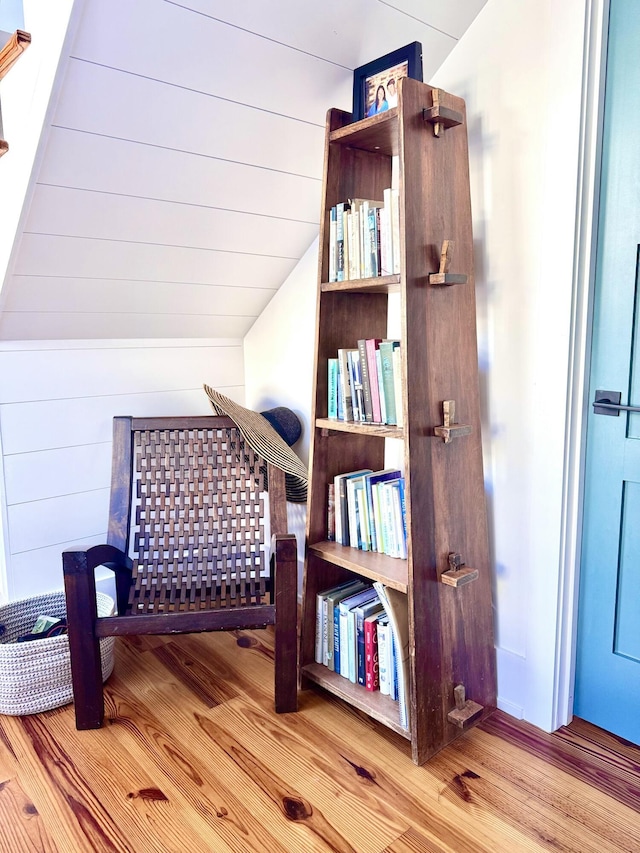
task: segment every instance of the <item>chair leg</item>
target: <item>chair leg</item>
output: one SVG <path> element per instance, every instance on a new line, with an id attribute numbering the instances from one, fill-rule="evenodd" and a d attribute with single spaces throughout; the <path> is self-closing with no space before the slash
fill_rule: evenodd
<path id="1" fill-rule="evenodd" d="M 297 552 L 295 535 L 288 534 L 275 537 L 275 547 L 274 551 L 275 561 L 274 581 L 275 591 L 275 709 L 277 713 L 297 712 Z"/>
<path id="2" fill-rule="evenodd" d="M 93 568 L 88 571 L 86 553 L 82 551 L 65 551 L 63 555 L 63 566 L 73 690 L 75 707 L 76 725 L 77 730 L 100 728 L 104 718 L 104 702 L 99 641 L 95 634 L 94 628 L 97 617 L 96 590 Z"/>

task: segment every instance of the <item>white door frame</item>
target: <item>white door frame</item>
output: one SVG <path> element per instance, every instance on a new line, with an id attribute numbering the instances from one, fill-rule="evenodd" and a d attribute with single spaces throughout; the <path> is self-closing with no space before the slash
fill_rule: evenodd
<path id="1" fill-rule="evenodd" d="M 587 418 L 589 414 L 589 369 L 592 333 L 593 295 L 597 238 L 603 109 L 609 10 L 609 0 L 588 0 L 585 4 L 585 30 L 578 181 L 577 186 L 570 345 L 568 371 L 568 389 L 566 419 L 558 607 L 552 718 L 553 730 L 570 722 L 573 715 L 580 559 L 581 551 Z"/>

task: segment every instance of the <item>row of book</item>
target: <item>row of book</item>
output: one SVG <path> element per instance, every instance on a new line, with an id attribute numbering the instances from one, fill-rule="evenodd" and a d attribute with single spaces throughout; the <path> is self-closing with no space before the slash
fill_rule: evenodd
<path id="1" fill-rule="evenodd" d="M 378 690 L 399 703 L 400 724 L 408 728 L 408 621 L 406 596 L 379 583 L 369 584 L 361 580 L 353 580 L 320 592 L 316 595 L 316 630 L 315 661 L 371 692 Z"/>
<path id="2" fill-rule="evenodd" d="M 400 470 L 392 468 L 376 471 L 365 469 L 336 475 L 333 482 L 329 484 L 327 537 L 332 541 L 364 551 L 372 551 L 403 559 L 407 557 L 405 482 Z"/>
<path id="3" fill-rule="evenodd" d="M 342 348 L 337 351 L 337 356 L 328 358 L 328 390 L 327 395 L 328 417 L 346 421 L 386 424 L 403 426 L 401 347 L 400 341 L 392 339 L 359 339 L 356 348 Z"/>
<path id="4" fill-rule="evenodd" d="M 383 191 L 383 200 L 355 198 L 337 204 L 330 209 L 329 232 L 329 282 L 335 282 L 373 277 L 400 272 L 399 194 L 397 189 L 388 188 Z"/>

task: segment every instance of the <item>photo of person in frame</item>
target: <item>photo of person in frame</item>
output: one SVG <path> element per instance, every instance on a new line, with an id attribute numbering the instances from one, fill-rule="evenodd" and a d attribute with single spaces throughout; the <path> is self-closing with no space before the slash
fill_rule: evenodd
<path id="1" fill-rule="evenodd" d="M 397 82 L 400 78 L 408 76 L 408 63 L 406 61 L 366 78 L 365 83 L 366 102 L 365 107 L 365 115 L 369 117 L 386 111 L 397 106 Z"/>
<path id="2" fill-rule="evenodd" d="M 369 116 L 386 111 L 389 107 L 386 98 L 385 87 L 381 84 L 377 86 L 375 99 L 369 108 L 366 116 Z"/>

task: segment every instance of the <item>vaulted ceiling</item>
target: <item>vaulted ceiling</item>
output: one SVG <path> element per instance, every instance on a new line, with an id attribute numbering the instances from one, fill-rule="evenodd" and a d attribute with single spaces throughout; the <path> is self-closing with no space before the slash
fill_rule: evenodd
<path id="1" fill-rule="evenodd" d="M 423 45 L 424 80 L 429 80 L 487 0 L 271 0 L 83 0 L 68 55 L 61 57 L 59 96 L 42 137 L 38 172 L 33 175 L 28 211 L 3 293 L 0 339 L 242 337 L 311 244 L 318 232 L 326 110 L 333 106 L 351 110 L 353 68 L 416 40 Z"/>

